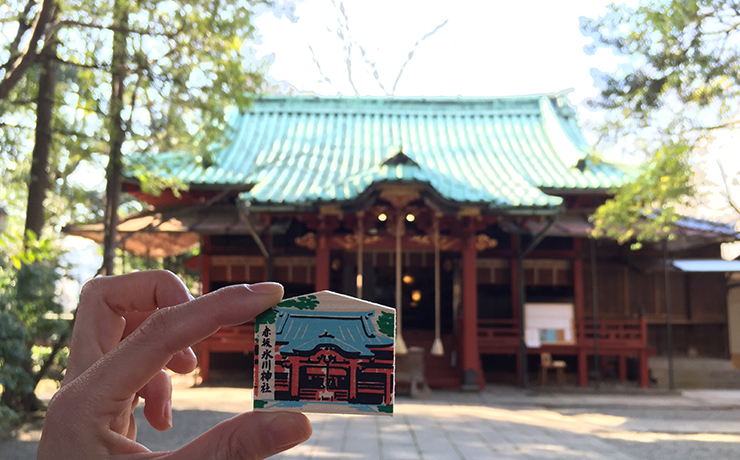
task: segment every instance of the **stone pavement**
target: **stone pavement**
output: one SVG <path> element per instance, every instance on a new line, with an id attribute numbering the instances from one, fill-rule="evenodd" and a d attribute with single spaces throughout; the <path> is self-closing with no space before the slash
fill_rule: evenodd
<path id="1" fill-rule="evenodd" d="M 533 393 L 505 387 L 494 387 L 480 394 L 437 391 L 432 399 L 425 401 L 399 399 L 394 419 L 310 415 L 314 428 L 314 436 L 305 444 L 276 457 L 282 459 L 308 459 L 331 458 L 359 459 L 615 459 L 670 458 L 738 458 L 740 452 L 740 392 L 689 392 L 684 395 L 644 393 L 621 395 L 604 395 L 593 392 L 553 393 Z M 686 445 L 685 456 L 666 447 L 677 443 Z M 705 417 L 715 411 L 724 411 L 730 417 Z M 608 414 L 613 410 L 640 415 L 636 417 Z"/>
<path id="2" fill-rule="evenodd" d="M 483 393 L 464 393 L 453 391 L 435 391 L 431 398 L 422 400 L 398 397 L 395 417 L 344 416 L 309 413 L 315 433 L 308 442 L 273 458 L 282 460 L 305 459 L 467 459 L 685 459 L 708 458 L 714 460 L 740 458 L 740 391 L 720 390 L 696 390 L 673 394 L 653 391 L 635 391 L 616 393 L 579 390 L 536 392 L 501 386 L 489 386 Z M 139 440 L 155 451 L 172 449 L 181 446 L 220 421 L 250 408 L 250 390 L 244 388 L 196 387 L 176 389 L 173 395 L 174 425 L 170 431 L 161 434 L 148 427 L 139 410 L 136 415 L 139 422 Z M 38 432 L 26 432 L 16 439 L 0 443 L 0 460 L 33 459 Z"/>

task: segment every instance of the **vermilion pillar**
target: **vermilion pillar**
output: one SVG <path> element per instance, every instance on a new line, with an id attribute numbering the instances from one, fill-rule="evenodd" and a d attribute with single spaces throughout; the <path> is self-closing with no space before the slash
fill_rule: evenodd
<path id="1" fill-rule="evenodd" d="M 588 373 L 587 350 L 585 347 L 584 320 L 584 295 L 583 272 L 583 261 L 579 258 L 573 259 L 574 293 L 575 318 L 577 335 L 578 363 L 578 385 L 585 388 L 588 384 Z"/>
<path id="2" fill-rule="evenodd" d="M 210 281 L 211 259 L 211 255 L 200 254 L 200 267 L 201 289 L 201 294 L 207 294 L 210 290 Z"/>
<path id="3" fill-rule="evenodd" d="M 290 393 L 292 397 L 299 397 L 299 382 L 300 366 L 299 357 L 292 356 L 287 360 L 289 360 L 290 372 Z"/>
<path id="4" fill-rule="evenodd" d="M 479 387 L 479 377 L 481 376 L 480 359 L 478 348 L 477 311 L 477 269 L 476 265 L 477 251 L 475 245 L 475 235 L 470 235 L 465 241 L 462 253 L 463 331 L 462 335 L 463 385 L 463 389 L 475 389 Z"/>
<path id="5" fill-rule="evenodd" d="M 330 251 L 328 245 L 327 237 L 325 231 L 320 231 L 318 237 L 316 252 L 316 265 L 315 288 L 316 291 L 328 290 L 330 282 Z"/>
<path id="6" fill-rule="evenodd" d="M 519 316 L 519 279 L 518 272 L 519 262 L 518 258 L 514 257 L 510 259 L 510 272 L 511 296 L 512 300 L 511 304 L 512 318 L 516 321 L 520 321 Z M 517 382 L 523 382 L 522 375 L 522 353 L 516 353 L 516 366 Z M 514 328 L 518 328 L 518 324 L 514 324 Z"/>
<path id="7" fill-rule="evenodd" d="M 209 235 L 201 235 L 200 242 L 199 268 L 201 283 L 201 296 L 209 292 L 210 292 L 211 257 L 210 256 L 211 252 L 210 237 Z"/>

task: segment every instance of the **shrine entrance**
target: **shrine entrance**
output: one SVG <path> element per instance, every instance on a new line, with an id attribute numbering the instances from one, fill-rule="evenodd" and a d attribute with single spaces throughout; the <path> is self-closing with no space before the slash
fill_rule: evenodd
<path id="1" fill-rule="evenodd" d="M 299 377 L 301 384 L 302 392 L 307 391 L 311 395 L 301 395 L 302 398 L 309 397 L 316 400 L 323 401 L 347 401 L 349 396 L 350 381 L 347 363 L 343 365 L 339 365 L 335 362 L 326 361 L 326 363 L 315 365 L 307 365 L 301 368 Z"/>
<path id="2" fill-rule="evenodd" d="M 402 272 L 402 287 L 401 292 L 403 331 L 435 331 L 435 284 L 433 267 L 413 266 L 404 266 Z M 454 267 L 452 258 L 443 257 L 449 264 L 441 270 L 441 287 L 440 291 L 441 299 L 441 334 L 452 334 L 454 325 L 453 304 Z M 375 267 L 373 285 L 367 285 L 368 300 L 392 307 L 395 303 L 395 267 Z"/>

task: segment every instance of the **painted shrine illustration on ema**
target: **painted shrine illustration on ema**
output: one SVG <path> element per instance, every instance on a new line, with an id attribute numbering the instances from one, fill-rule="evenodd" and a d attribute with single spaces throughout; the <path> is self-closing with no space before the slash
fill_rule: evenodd
<path id="1" fill-rule="evenodd" d="M 394 345 L 395 323 L 394 309 L 329 291 L 322 291 L 315 294 L 288 299 L 257 317 L 255 327 L 255 359 L 254 408 L 318 412 L 355 413 L 392 415 L 394 394 Z"/>

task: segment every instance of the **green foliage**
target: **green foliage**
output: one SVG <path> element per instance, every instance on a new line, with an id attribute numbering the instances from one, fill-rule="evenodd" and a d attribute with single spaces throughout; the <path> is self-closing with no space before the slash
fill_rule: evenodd
<path id="1" fill-rule="evenodd" d="M 395 329 L 394 314 L 383 312 L 381 312 L 378 318 L 378 328 L 380 332 L 388 337 L 394 337 Z"/>
<path id="2" fill-rule="evenodd" d="M 254 400 L 254 408 L 259 409 L 261 409 L 265 407 L 267 403 L 267 401 L 263 400 Z"/>
<path id="3" fill-rule="evenodd" d="M 651 163 L 633 183 L 620 189 L 615 198 L 600 208 L 594 217 L 596 235 L 616 237 L 620 241 L 652 241 L 668 236 L 668 230 L 679 219 L 678 208 L 687 204 L 696 192 L 691 183 L 691 156 L 715 132 L 736 127 L 740 108 L 740 2 L 726 0 L 653 0 L 634 8 L 612 4 L 605 15 L 596 19 L 581 18 L 581 31 L 593 40 L 586 50 L 593 52 L 600 48 L 608 49 L 623 60 L 623 65 L 612 74 L 596 73 L 596 81 L 601 89 L 600 96 L 591 102 L 594 108 L 607 110 L 601 136 L 602 144 L 615 144 L 626 151 L 644 156 Z"/>
<path id="4" fill-rule="evenodd" d="M 10 259 L 11 263 L 16 269 L 20 269 L 23 264 L 31 264 L 35 262 L 50 258 L 54 252 L 53 241 L 49 239 L 38 239 L 33 231 L 27 231 L 25 240 L 17 233 L 0 234 L 0 248 L 17 247 L 26 247 L 25 251 L 14 252 Z"/>
<path id="5" fill-rule="evenodd" d="M 255 331 L 258 332 L 260 325 L 267 324 L 274 324 L 276 320 L 277 311 L 273 308 L 271 308 L 264 311 L 258 315 L 255 319 Z"/>
<path id="6" fill-rule="evenodd" d="M 621 244 L 633 241 L 633 249 L 640 249 L 642 242 L 654 242 L 665 238 L 672 239 L 670 232 L 672 225 L 681 217 L 676 209 L 677 205 L 686 204 L 687 197 L 692 194 L 691 177 L 686 166 L 688 147 L 680 146 L 666 146 L 657 152 L 641 174 L 632 182 L 620 188 L 614 199 L 609 200 L 596 211 L 592 218 L 595 226 L 593 237 L 607 237 L 615 239 Z"/>
<path id="7" fill-rule="evenodd" d="M 16 283 L 12 291 L 13 297 L 11 308 L 25 326 L 29 338 L 35 342 L 50 343 L 56 342 L 68 326 L 67 322 L 60 320 L 54 316 L 62 313 L 62 306 L 58 301 L 58 297 L 55 290 L 60 277 L 56 261 L 49 259 L 31 264 L 24 264 L 16 273 Z"/>
<path id="8" fill-rule="evenodd" d="M 66 363 L 66 352 L 56 354 L 52 357 L 48 347 L 33 347 L 37 343 L 52 344 L 60 342 L 68 335 L 71 325 L 57 317 L 62 311 L 62 305 L 58 302 L 56 287 L 60 277 L 60 270 L 54 252 L 50 250 L 48 242 L 34 240 L 28 254 L 11 256 L 5 251 L 0 251 L 0 384 L 4 388 L 0 411 L 8 414 L 23 410 L 22 396 L 33 393 L 35 385 L 40 379 L 49 375 L 56 379 L 61 379 L 63 367 Z M 34 259 L 33 263 L 22 263 L 18 269 L 11 261 Z M 47 359 L 54 359 L 53 363 L 46 364 Z"/>
<path id="9" fill-rule="evenodd" d="M 33 381 L 30 375 L 23 369 L 22 365 L 31 358 L 30 349 L 26 346 L 28 338 L 24 325 L 20 319 L 11 310 L 0 310 L 0 384 L 5 389 L 12 389 L 18 391 L 33 391 Z"/>
<path id="10" fill-rule="evenodd" d="M 66 369 L 69 355 L 69 348 L 65 347 L 61 349 L 52 357 L 53 347 L 34 345 L 32 348 L 31 357 L 33 364 L 33 371 L 36 375 L 42 370 L 49 360 L 52 360 L 44 377 L 60 382 L 64 375 L 64 370 Z"/>
<path id="11" fill-rule="evenodd" d="M 155 196 L 160 196 L 165 190 L 171 190 L 176 198 L 180 198 L 183 191 L 187 191 L 189 187 L 186 183 L 179 178 L 175 177 L 168 177 L 164 174 L 157 174 L 149 170 L 143 171 L 140 166 L 130 171 L 139 180 L 141 190 L 145 193 Z"/>
<path id="12" fill-rule="evenodd" d="M 18 426 L 21 422 L 20 418 L 17 413 L 8 407 L 0 403 L 0 433 L 6 432 L 14 427 Z"/>
<path id="13" fill-rule="evenodd" d="M 377 406 L 378 412 L 381 413 L 385 413 L 392 414 L 393 412 L 393 405 L 391 404 L 389 405 L 381 405 Z"/>
<path id="14" fill-rule="evenodd" d="M 284 300 L 277 305 L 278 307 L 295 308 L 301 310 L 313 310 L 319 305 L 319 301 L 317 299 L 315 295 L 308 295 Z"/>
<path id="15" fill-rule="evenodd" d="M 177 151 L 193 155 L 185 161 L 208 163 L 210 153 L 223 138 L 229 108 L 246 109 L 254 94 L 267 89 L 264 79 L 266 62 L 258 62 L 250 46 L 255 30 L 251 20 L 259 14 L 292 15 L 293 1 L 238 0 L 233 2 L 180 0 L 147 0 L 142 2 L 124 2 L 128 9 L 124 65 L 126 72 L 122 126 L 124 130 L 123 153 Z M 56 234 L 68 222 L 99 221 L 103 214 L 101 187 L 112 135 L 106 131 L 110 123 L 110 94 L 115 8 L 122 3 L 55 0 L 56 10 L 40 42 L 29 51 L 40 56 L 43 49 L 53 44 L 56 58 L 57 72 L 50 165 L 51 187 L 45 201 L 47 221 Z M 6 186 L 0 193 L 0 201 L 19 206 L 25 203 L 35 123 L 35 113 L 40 67 L 37 55 L 33 64 L 6 97 L 0 98 L 0 174 Z M 0 11 L 0 83 L 28 38 L 22 34 L 24 27 L 33 23 L 39 8 L 27 8 L 28 2 L 9 0 Z M 167 171 L 132 171 L 132 176 L 141 178 L 143 187 L 155 194 L 167 189 L 184 190 L 183 181 L 166 179 Z"/>
<path id="16" fill-rule="evenodd" d="M 725 126 L 732 116 L 738 114 L 738 99 L 740 95 L 740 48 L 736 45 L 740 24 L 739 3 L 727 0 L 672 0 L 668 1 L 650 1 L 635 9 L 613 4 L 605 16 L 597 19 L 581 18 L 581 31 L 595 41 L 586 50 L 592 52 L 599 48 L 607 48 L 617 55 L 627 58 L 627 63 L 614 74 L 598 74 L 597 81 L 601 87 L 601 97 L 593 102 L 596 107 L 610 109 L 611 133 L 616 136 L 642 129 L 653 131 L 657 128 L 664 134 L 684 134 L 684 138 L 690 141 L 701 135 L 703 129 Z M 671 114 L 676 118 L 664 118 Z M 616 123 L 620 117 L 624 122 Z"/>

